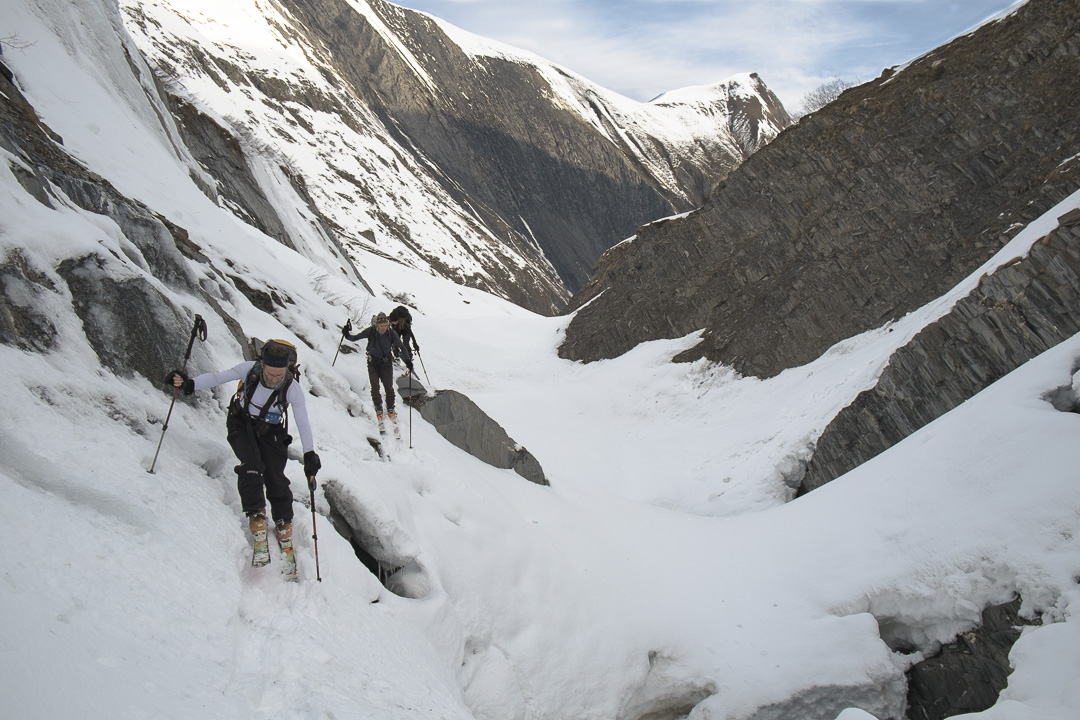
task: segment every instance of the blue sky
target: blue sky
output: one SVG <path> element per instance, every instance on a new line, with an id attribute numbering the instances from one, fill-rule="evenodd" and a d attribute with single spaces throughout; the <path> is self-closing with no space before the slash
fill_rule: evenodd
<path id="1" fill-rule="evenodd" d="M 873 79 L 886 67 L 905 63 L 1016 3 L 1012 0 L 405 0 L 394 3 L 435 15 L 465 30 L 524 49 L 570 69 L 607 88 L 641 101 L 680 87 L 712 84 L 738 73 L 757 72 L 790 110 L 797 110 L 805 93 L 837 77 L 853 83 Z"/>

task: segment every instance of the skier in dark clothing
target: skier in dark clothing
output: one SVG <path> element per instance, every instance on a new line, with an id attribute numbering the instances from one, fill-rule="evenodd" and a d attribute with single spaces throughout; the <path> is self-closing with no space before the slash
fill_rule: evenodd
<path id="1" fill-rule="evenodd" d="M 414 353 L 420 350 L 413 331 L 411 314 L 407 308 L 403 306 L 397 306 L 389 315 L 389 320 L 392 326 L 401 339 L 403 345 L 409 346 L 411 342 L 411 348 Z"/>
<path id="2" fill-rule="evenodd" d="M 379 386 L 381 382 L 386 394 L 387 412 L 391 419 L 396 419 L 395 404 L 396 398 L 393 387 L 393 361 L 395 356 L 400 356 L 409 371 L 413 370 L 412 355 L 410 349 L 402 343 L 398 333 L 390 327 L 389 320 L 385 313 L 379 313 L 376 317 L 373 325 L 356 334 L 351 334 L 351 321 L 347 321 L 342 331 L 344 338 L 350 341 L 367 340 L 367 363 L 372 399 L 380 424 L 383 416 L 383 404 Z"/>
<path id="3" fill-rule="evenodd" d="M 267 529 L 266 504 L 268 500 L 280 540 L 291 539 L 291 521 L 293 517 L 293 497 L 289 481 L 284 472 L 287 461 L 287 448 L 293 439 L 288 433 L 286 412 L 290 407 L 302 442 L 304 471 L 310 488 L 314 489 L 316 475 L 322 464 L 315 450 L 303 392 L 294 369 L 296 357 L 294 346 L 281 341 L 271 340 L 263 347 L 260 360 L 243 362 L 230 369 L 215 373 L 206 373 L 190 378 L 180 370 L 170 372 L 165 381 L 190 396 L 197 389 L 208 389 L 231 381 L 242 383 L 229 406 L 227 421 L 227 439 L 240 463 L 235 468 L 243 511 L 248 516 L 250 529 L 256 537 Z"/>

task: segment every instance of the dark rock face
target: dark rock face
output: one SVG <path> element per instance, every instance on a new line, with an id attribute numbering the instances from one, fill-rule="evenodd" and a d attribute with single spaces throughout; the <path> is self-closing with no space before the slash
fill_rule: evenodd
<path id="1" fill-rule="evenodd" d="M 1080 213 L 1073 212 L 1061 218 L 1059 228 L 1033 245 L 1029 255 L 1004 267 L 984 279 L 974 291 L 955 305 L 951 312 L 916 335 L 909 344 L 895 352 L 875 387 L 862 393 L 829 424 L 819 439 L 802 481 L 800 493 L 808 492 L 858 466 L 952 409 L 1030 359 L 1080 331 Z"/>
<path id="2" fill-rule="evenodd" d="M 42 124 L 19 90 L 4 76 L 0 78 L 0 145 L 24 162 L 17 177 L 29 194 L 47 207 L 54 207 L 57 189 L 83 209 L 110 217 L 117 224 L 127 241 L 121 245 L 123 256 L 94 255 L 62 261 L 57 268 L 36 268 L 19 252 L 0 260 L 4 307 L 0 320 L 4 341 L 26 349 L 42 350 L 51 346 L 57 331 L 41 298 L 47 293 L 58 297 L 59 289 L 48 273 L 53 271 L 68 284 L 73 308 L 83 322 L 85 333 L 103 365 L 126 377 L 135 371 L 156 381 L 184 354 L 175 352 L 171 337 L 185 343 L 188 322 L 146 278 L 107 267 L 127 263 L 151 273 L 162 282 L 188 293 L 200 293 L 175 242 L 178 229 L 137 202 L 120 195 L 110 183 L 80 165 L 63 151 L 60 138 Z"/>
<path id="3" fill-rule="evenodd" d="M 275 209 L 268 201 L 253 177 L 240 142 L 229 132 L 189 103 L 173 95 L 168 95 L 169 107 L 184 138 L 184 143 L 202 167 L 219 182 L 212 192 L 220 194 L 238 216 L 254 227 L 292 249 L 297 249 Z"/>
<path id="4" fill-rule="evenodd" d="M 700 211 L 641 227 L 634 242 L 621 244 L 602 257 L 591 280 L 572 302 L 571 309 L 579 308 L 559 353 L 565 358 L 588 361 L 615 356 L 648 339 L 679 337 L 705 327 L 704 341 L 677 359 L 708 358 L 733 365 L 742 374 L 769 377 L 812 360 L 835 343 L 907 313 L 944 293 L 1001 247 L 1015 227 L 1040 215 L 1076 188 L 1060 167 L 1077 152 L 1080 110 L 1080 75 L 1075 72 L 1080 51 L 1080 5 L 1049 0 L 1031 0 L 1013 15 L 936 50 L 902 70 L 845 92 L 838 100 L 785 131 L 727 176 Z"/>
<path id="5" fill-rule="evenodd" d="M 527 449 L 518 446 L 499 424 L 494 421 L 466 396 L 453 390 L 442 390 L 427 398 L 405 401 L 417 408 L 422 417 L 434 426 L 441 435 L 454 445 L 497 468 L 512 469 L 527 480 L 542 485 L 549 484 L 538 461 Z"/>
<path id="6" fill-rule="evenodd" d="M 908 672 L 907 720 L 938 720 L 967 713 L 981 712 L 995 705 L 1001 692 L 1006 686 L 1011 668 L 1008 657 L 1012 647 L 1021 634 L 1020 626 L 1032 624 L 1019 616 L 1021 600 L 1017 599 L 1011 602 L 984 610 L 980 628 L 962 635 L 953 643 L 942 648 L 939 654 L 913 666 Z"/>
<path id="7" fill-rule="evenodd" d="M 39 304 L 45 295 L 56 290 L 51 280 L 39 269 L 33 266 L 23 254 L 15 251 L 0 261 L 0 333 L 0 342 L 28 351 L 44 352 L 54 347 L 58 331 L 51 319 L 39 308 Z"/>
<path id="8" fill-rule="evenodd" d="M 130 376 L 134 371 L 156 381 L 184 356 L 183 348 L 178 351 L 170 339 L 183 337 L 190 324 L 148 280 L 140 277 L 118 280 L 116 268 L 109 269 L 110 259 L 100 256 L 88 256 L 76 261 L 64 260 L 56 270 L 66 281 L 73 297 L 73 306 L 83 323 L 84 333 L 102 364 L 119 376 Z"/>

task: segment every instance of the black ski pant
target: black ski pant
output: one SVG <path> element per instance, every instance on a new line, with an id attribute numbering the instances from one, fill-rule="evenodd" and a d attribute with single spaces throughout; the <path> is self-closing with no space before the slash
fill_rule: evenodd
<path id="1" fill-rule="evenodd" d="M 237 485 L 244 513 L 248 514 L 264 509 L 269 500 L 273 520 L 291 521 L 293 516 L 293 496 L 289 481 L 284 472 L 287 461 L 287 449 L 292 439 L 286 432 L 283 425 L 261 423 L 254 419 L 247 421 L 235 414 L 230 414 L 227 424 L 227 439 L 240 463 L 235 468 L 237 475 Z"/>
<path id="2" fill-rule="evenodd" d="M 393 362 L 380 363 L 376 360 L 369 358 L 368 363 L 369 380 L 372 400 L 377 411 L 383 407 L 382 398 L 379 387 L 380 380 L 386 393 L 386 405 L 388 410 L 394 410 L 395 404 L 395 393 L 393 387 Z"/>

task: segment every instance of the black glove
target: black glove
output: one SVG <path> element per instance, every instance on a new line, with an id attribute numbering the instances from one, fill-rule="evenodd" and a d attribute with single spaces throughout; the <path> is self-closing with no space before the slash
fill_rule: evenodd
<path id="1" fill-rule="evenodd" d="M 318 455 L 315 451 L 306 451 L 303 456 L 305 475 L 309 480 L 309 484 L 314 490 L 313 483 L 313 479 L 321 468 L 321 461 Z"/>
<path id="2" fill-rule="evenodd" d="M 166 385 L 176 388 L 175 383 L 175 377 L 180 377 L 183 381 L 178 388 L 183 391 L 185 395 L 189 395 L 193 394 L 195 389 L 193 380 L 188 377 L 182 370 L 174 370 L 169 373 L 164 381 Z"/>
<path id="3" fill-rule="evenodd" d="M 352 331 L 351 319 L 348 319 L 342 329 L 342 335 L 344 336 Z"/>
<path id="4" fill-rule="evenodd" d="M 414 339 L 413 344 L 413 350 L 418 353 L 420 349 L 418 344 Z"/>
<path id="5" fill-rule="evenodd" d="M 412 373 L 414 372 L 414 368 L 413 364 L 411 360 L 407 360 L 406 359 L 405 364 L 409 372 Z"/>

